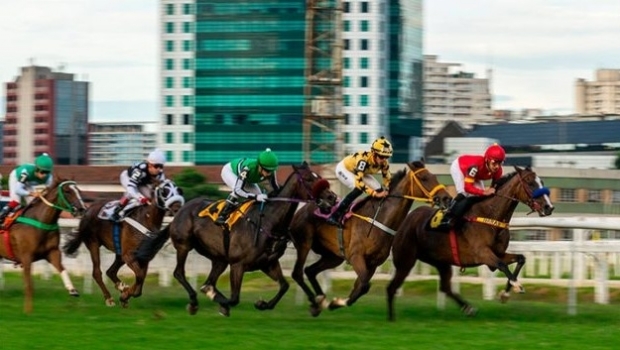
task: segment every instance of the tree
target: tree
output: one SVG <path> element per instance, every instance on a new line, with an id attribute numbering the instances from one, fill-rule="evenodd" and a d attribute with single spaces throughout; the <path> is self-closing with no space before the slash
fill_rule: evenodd
<path id="1" fill-rule="evenodd" d="M 202 174 L 192 168 L 185 168 L 178 174 L 173 177 L 173 179 L 177 185 L 183 189 L 183 195 L 186 201 L 186 202 L 194 198 L 201 196 L 205 196 L 211 199 L 218 199 L 225 198 L 227 194 L 219 190 L 218 185 L 208 183 L 208 179 Z"/>

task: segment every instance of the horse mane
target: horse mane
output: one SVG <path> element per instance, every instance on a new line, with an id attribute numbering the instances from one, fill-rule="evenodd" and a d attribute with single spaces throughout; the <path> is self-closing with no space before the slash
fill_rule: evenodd
<path id="1" fill-rule="evenodd" d="M 390 189 L 391 189 L 395 188 L 398 183 L 405 177 L 406 172 L 406 168 L 401 170 L 400 170 L 393 174 L 390 183 Z"/>
<path id="2" fill-rule="evenodd" d="M 502 187 L 504 185 L 517 174 L 516 170 L 515 172 L 509 173 L 504 175 L 499 179 L 494 182 L 494 185 L 496 189 L 498 189 Z"/>

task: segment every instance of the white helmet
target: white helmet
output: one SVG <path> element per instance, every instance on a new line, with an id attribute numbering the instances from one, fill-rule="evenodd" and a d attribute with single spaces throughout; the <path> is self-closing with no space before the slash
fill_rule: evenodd
<path id="1" fill-rule="evenodd" d="M 148 156 L 147 161 L 152 164 L 160 164 L 164 165 L 166 161 L 166 159 L 164 153 L 159 149 L 155 149 L 155 150 L 151 152 Z"/>

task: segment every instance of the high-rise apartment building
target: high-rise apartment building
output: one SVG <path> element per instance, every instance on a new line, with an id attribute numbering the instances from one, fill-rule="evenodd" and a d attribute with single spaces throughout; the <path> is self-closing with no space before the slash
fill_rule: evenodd
<path id="1" fill-rule="evenodd" d="M 77 165 L 88 163 L 87 143 L 89 82 L 76 81 L 73 74 L 62 72 L 54 72 L 50 68 L 32 65 L 21 69 L 21 74 L 12 82 L 6 83 L 6 116 L 3 135 L 3 163 L 15 165 L 33 161 L 34 157 L 42 153 L 49 153 L 57 164 Z"/>
<path id="2" fill-rule="evenodd" d="M 157 147 L 157 123 L 107 122 L 105 123 L 93 123 L 89 125 L 89 165 L 121 165 L 128 166 L 136 162 L 146 159 L 149 153 Z"/>
<path id="3" fill-rule="evenodd" d="M 303 125 L 306 12 L 306 0 L 238 2 L 223 0 L 161 0 L 161 134 L 160 144 L 173 164 L 223 164 L 232 158 L 257 154 L 264 147 L 271 147 L 284 163 L 300 162 L 303 156 Z M 419 140 L 422 135 L 422 0 L 380 0 L 376 1 L 341 1 L 343 13 L 343 110 L 346 117 L 344 129 L 345 151 L 351 152 L 368 147 L 375 138 L 384 135 L 391 139 L 396 149 L 395 162 L 412 160 L 412 150 L 421 149 Z"/>
<path id="4" fill-rule="evenodd" d="M 595 75 L 596 81 L 587 81 L 584 79 L 577 79 L 575 86 L 575 113 L 583 115 L 608 114 L 620 114 L 620 69 L 597 69 Z"/>
<path id="5" fill-rule="evenodd" d="M 447 122 L 455 121 L 465 128 L 470 129 L 474 124 L 495 122 L 492 109 L 492 96 L 490 90 L 490 70 L 487 78 L 476 78 L 474 74 L 454 69 L 462 65 L 458 63 L 447 63 L 439 62 L 436 55 L 424 55 L 424 123 L 423 132 L 425 143 L 442 129 Z"/>

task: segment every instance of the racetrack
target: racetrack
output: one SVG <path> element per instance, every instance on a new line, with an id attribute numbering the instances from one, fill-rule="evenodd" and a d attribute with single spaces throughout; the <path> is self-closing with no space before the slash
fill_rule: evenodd
<path id="1" fill-rule="evenodd" d="M 462 285 L 461 292 L 479 308 L 476 318 L 465 317 L 449 302 L 444 311 L 436 308 L 435 281 L 409 282 L 396 302 L 397 322 L 386 322 L 384 281 L 375 281 L 369 295 L 362 297 L 354 307 L 325 312 L 316 318 L 309 316 L 305 300 L 298 299 L 294 284 L 276 310 L 259 312 L 252 307 L 257 297 L 270 298 L 275 290 L 275 284 L 256 272 L 246 275 L 241 296 L 241 304 L 232 309 L 230 319 L 217 315 L 217 306 L 201 296 L 201 307 L 197 316 L 189 316 L 185 310 L 187 297 L 183 289 L 174 281 L 172 287 L 159 287 L 152 278 L 145 288 L 143 296 L 132 301 L 128 309 L 105 307 L 98 289 L 77 299 L 67 296 L 58 277 L 49 280 L 35 279 L 34 314 L 22 314 L 22 284 L 19 274 L 7 273 L 4 289 L 0 290 L 0 349 L 28 349 L 321 349 L 581 349 L 617 349 L 620 326 L 620 291 L 612 290 L 611 305 L 592 304 L 591 289 L 580 290 L 577 316 L 568 316 L 566 310 L 566 288 L 526 286 L 527 294 L 514 295 L 508 304 L 480 300 L 480 286 Z M 346 296 L 352 281 L 333 281 L 334 296 Z M 224 293 L 228 292 L 227 278 L 223 278 L 219 285 Z"/>

